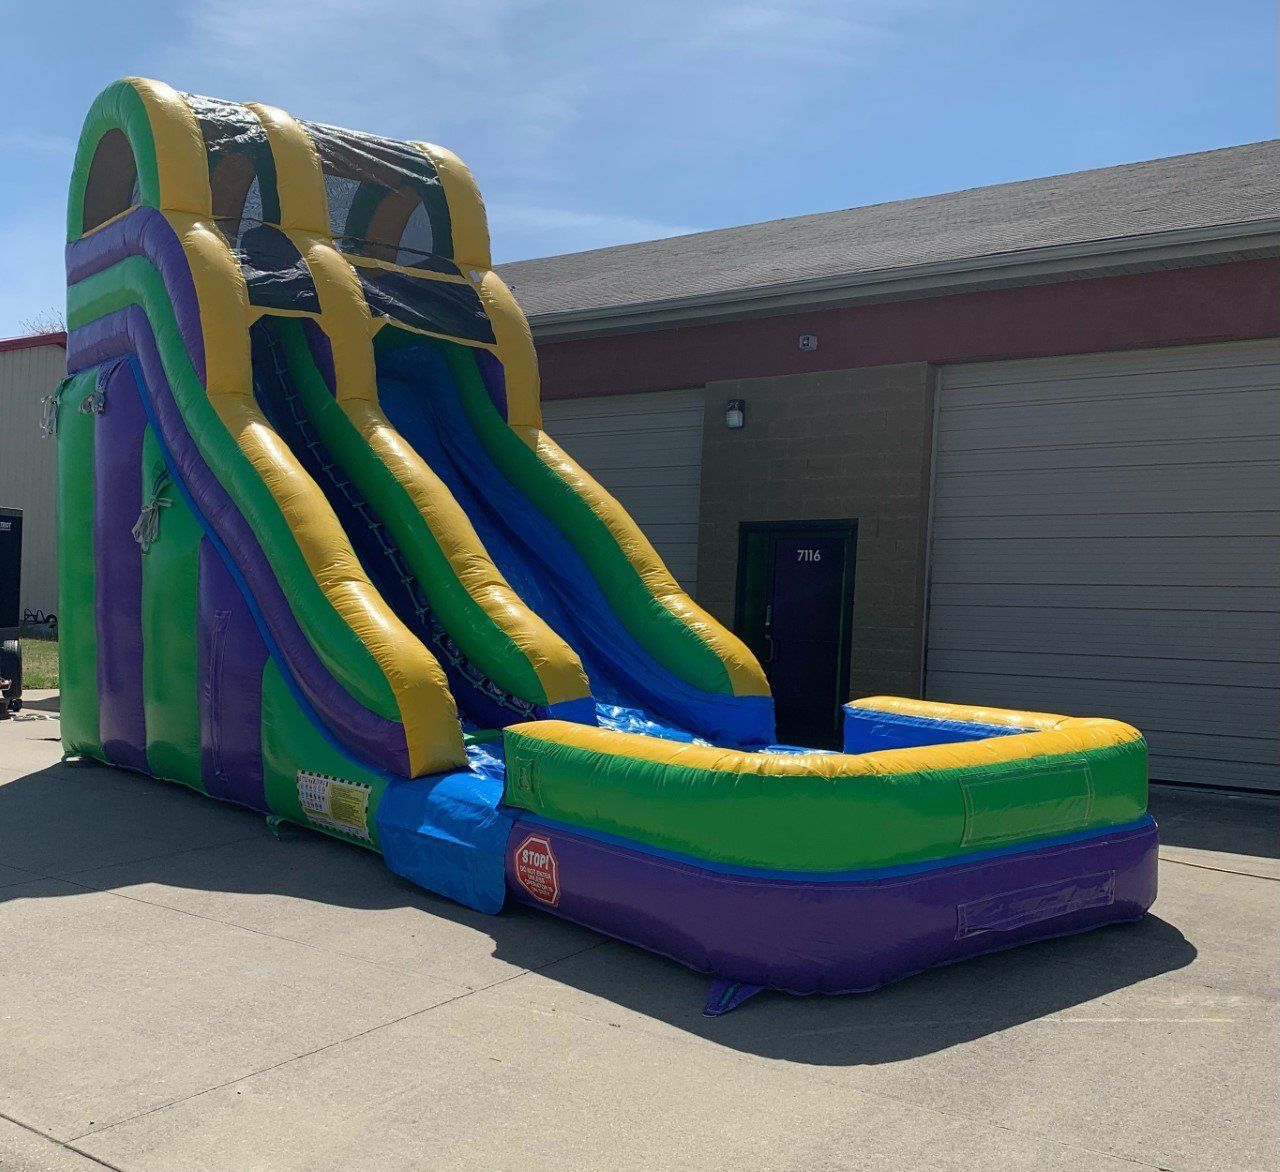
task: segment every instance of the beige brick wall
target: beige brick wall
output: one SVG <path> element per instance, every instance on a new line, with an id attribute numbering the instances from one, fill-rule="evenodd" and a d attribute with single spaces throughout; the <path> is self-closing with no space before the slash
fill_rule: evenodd
<path id="1" fill-rule="evenodd" d="M 58 606 L 56 547 L 56 440 L 40 438 L 41 398 L 53 391 L 66 372 L 66 350 L 64 345 L 52 344 L 0 352 L 0 506 L 24 510 L 20 612 L 29 609 L 56 613 Z"/>
<path id="2" fill-rule="evenodd" d="M 739 523 L 746 521 L 858 520 L 858 533 L 850 688 L 853 696 L 883 693 L 918 695 L 923 629 L 926 542 L 935 378 L 931 366 L 915 363 L 759 379 L 708 383 L 703 448 L 698 583 L 699 601 L 728 625 L 734 618 Z M 746 428 L 731 432 L 724 424 L 724 402 L 735 397 L 746 400 Z"/>

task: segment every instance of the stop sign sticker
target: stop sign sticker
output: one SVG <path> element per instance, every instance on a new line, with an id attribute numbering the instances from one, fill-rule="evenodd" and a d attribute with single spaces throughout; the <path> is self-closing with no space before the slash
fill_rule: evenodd
<path id="1" fill-rule="evenodd" d="M 537 900 L 554 907 L 559 903 L 560 893 L 558 864 L 548 838 L 542 835 L 528 835 L 516 849 L 514 858 L 516 878 L 522 887 Z"/>

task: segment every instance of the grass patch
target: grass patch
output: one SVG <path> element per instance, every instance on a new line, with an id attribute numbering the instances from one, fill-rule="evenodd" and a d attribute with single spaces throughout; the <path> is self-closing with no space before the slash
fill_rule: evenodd
<path id="1" fill-rule="evenodd" d="M 40 689 L 59 688 L 58 641 L 51 639 L 44 639 L 25 636 L 20 639 L 23 665 L 23 688 Z"/>

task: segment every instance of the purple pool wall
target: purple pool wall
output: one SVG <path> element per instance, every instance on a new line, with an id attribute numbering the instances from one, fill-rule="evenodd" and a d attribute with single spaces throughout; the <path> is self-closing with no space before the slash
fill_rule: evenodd
<path id="1" fill-rule="evenodd" d="M 1097 835 L 1049 843 L 1038 848 L 900 874 L 849 881 L 730 873 L 642 851 L 522 818 L 515 823 L 507 843 L 506 872 L 508 892 L 514 899 L 674 959 L 694 969 L 736 981 L 800 994 L 868 991 L 922 970 L 1020 944 L 1141 918 L 1156 898 L 1157 829 L 1150 817 Z"/>

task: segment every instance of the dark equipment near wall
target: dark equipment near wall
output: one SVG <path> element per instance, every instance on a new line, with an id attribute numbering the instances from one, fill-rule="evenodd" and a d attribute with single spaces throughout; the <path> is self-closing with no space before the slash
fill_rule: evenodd
<path id="1" fill-rule="evenodd" d="M 22 510 L 0 507 L 0 719 L 7 719 L 11 711 L 16 711 L 21 707 L 22 685 L 21 653 L 19 639 L 22 537 Z"/>
<path id="2" fill-rule="evenodd" d="M 842 705 L 847 699 L 852 638 L 852 613 L 857 521 L 742 523 L 740 533 L 735 629 L 761 661 L 773 691 L 779 740 L 792 744 L 839 747 Z"/>

